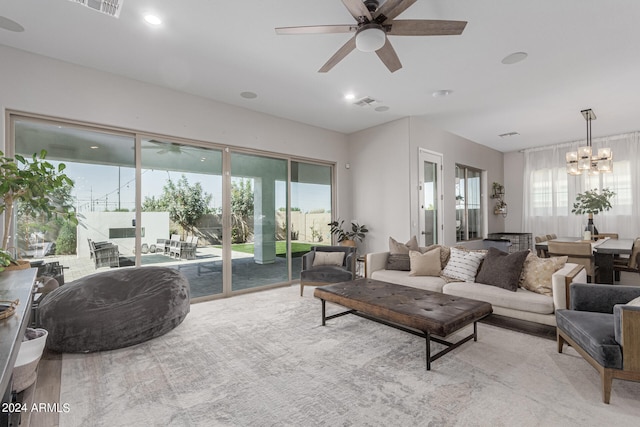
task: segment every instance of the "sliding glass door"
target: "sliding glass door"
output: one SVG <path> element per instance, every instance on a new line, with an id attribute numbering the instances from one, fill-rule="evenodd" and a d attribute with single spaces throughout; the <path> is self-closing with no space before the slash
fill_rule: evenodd
<path id="1" fill-rule="evenodd" d="M 287 160 L 250 154 L 231 152 L 231 167 L 231 235 L 232 291 L 242 290 L 289 281 L 288 221 L 286 216 L 278 215 L 278 212 L 286 212 L 287 201 L 288 164 Z"/>
<path id="2" fill-rule="evenodd" d="M 141 265 L 162 264 L 179 269 L 189 280 L 192 298 L 221 294 L 223 290 L 222 271 L 222 244 L 223 240 L 222 213 L 222 151 L 182 144 L 174 141 L 141 138 L 141 238 L 137 247 L 138 261 Z"/>
<path id="3" fill-rule="evenodd" d="M 58 263 L 64 267 L 65 282 L 108 269 L 160 265 L 178 269 L 190 280 L 192 298 L 207 298 L 288 283 L 298 279 L 301 267 L 300 257 L 314 245 L 330 244 L 329 224 L 333 199 L 333 165 L 295 160 L 283 155 L 249 152 L 197 141 L 190 141 L 12 114 L 10 122 L 13 137 L 7 155 L 19 154 L 28 158 L 44 149 L 47 153 L 46 160 L 56 167 L 63 162 L 66 166 L 65 172 L 74 183 L 55 196 L 60 202 L 74 207 L 79 221 L 78 225 L 56 218 L 43 218 L 19 207 L 12 220 L 11 243 L 21 257 L 35 262 Z"/>

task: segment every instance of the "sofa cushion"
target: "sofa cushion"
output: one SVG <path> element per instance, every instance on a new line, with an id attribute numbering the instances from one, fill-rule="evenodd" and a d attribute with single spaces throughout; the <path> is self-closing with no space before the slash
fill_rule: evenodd
<path id="1" fill-rule="evenodd" d="M 443 275 L 454 279 L 458 279 L 469 282 L 473 282 L 477 273 L 479 267 L 485 255 L 483 252 L 467 251 L 456 248 L 451 248 L 451 253 L 449 261 L 442 272 Z"/>
<path id="2" fill-rule="evenodd" d="M 569 258 L 567 256 L 546 258 L 539 258 L 535 253 L 530 253 L 525 260 L 520 278 L 520 286 L 528 290 L 545 295 L 552 296 L 552 277 L 555 272 L 563 268 Z"/>
<path id="3" fill-rule="evenodd" d="M 389 256 L 387 260 L 387 264 L 386 269 L 389 270 L 410 271 L 409 251 L 411 250 L 418 251 L 419 248 L 416 236 L 414 236 L 405 244 L 403 244 L 390 237 L 389 240 Z"/>
<path id="4" fill-rule="evenodd" d="M 475 279 L 476 282 L 484 284 L 496 286 L 513 292 L 517 291 L 519 280 L 524 262 L 530 252 L 528 250 L 511 253 L 504 252 L 494 247 L 490 247 L 486 255 Z"/>
<path id="5" fill-rule="evenodd" d="M 441 277 L 429 276 L 409 276 L 408 272 L 403 271 L 385 270 L 379 270 L 372 273 L 371 278 L 377 280 L 402 285 L 409 286 L 425 290 L 442 293 L 442 291 L 445 281 Z"/>
<path id="6" fill-rule="evenodd" d="M 410 265 L 411 269 L 409 275 L 412 276 L 439 276 L 441 271 L 440 248 L 436 248 L 433 250 L 423 253 L 416 251 L 409 251 Z"/>
<path id="7" fill-rule="evenodd" d="M 622 369 L 622 351 L 620 345 L 615 341 L 614 322 L 614 315 L 609 313 L 601 313 L 563 309 L 556 311 L 556 317 L 557 327 L 564 332 L 570 337 L 584 350 L 601 365 L 607 368 Z"/>
<path id="8" fill-rule="evenodd" d="M 442 293 L 474 299 L 488 302 L 496 306 L 508 308 L 516 310 L 541 314 L 554 314 L 554 309 L 553 298 L 545 295 L 539 294 L 519 288 L 515 293 L 495 286 L 476 283 L 462 282 L 455 282 L 444 285 Z"/>
<path id="9" fill-rule="evenodd" d="M 323 265 L 301 271 L 300 275 L 301 281 L 306 282 L 338 283 L 339 282 L 352 280 L 353 274 L 341 266 Z"/>
<path id="10" fill-rule="evenodd" d="M 326 252 L 316 251 L 314 255 L 313 267 L 325 265 L 338 266 L 342 266 L 343 264 L 345 253 L 343 252 Z"/>

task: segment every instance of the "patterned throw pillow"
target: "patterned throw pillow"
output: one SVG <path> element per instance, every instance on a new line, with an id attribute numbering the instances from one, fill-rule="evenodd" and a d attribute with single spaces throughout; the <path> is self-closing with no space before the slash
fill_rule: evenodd
<path id="1" fill-rule="evenodd" d="M 517 292 L 519 280 L 525 260 L 530 252 L 528 250 L 511 253 L 504 252 L 494 247 L 490 247 L 475 280 L 478 283 L 490 285 L 502 288 L 513 292 Z"/>
<path id="2" fill-rule="evenodd" d="M 418 251 L 418 244 L 416 236 L 414 236 L 405 244 L 400 243 L 390 237 L 389 240 L 389 256 L 388 256 L 386 269 L 391 270 L 410 271 L 409 251 L 411 250 Z"/>
<path id="3" fill-rule="evenodd" d="M 569 257 L 565 256 L 548 258 L 539 258 L 535 253 L 530 253 L 525 260 L 520 279 L 520 286 L 525 289 L 534 292 L 549 296 L 553 296 L 552 289 L 552 275 L 557 271 L 564 267 Z"/>
<path id="4" fill-rule="evenodd" d="M 451 253 L 449 261 L 442 272 L 443 276 L 468 282 L 473 282 L 479 267 L 485 255 L 484 253 L 480 252 L 462 250 L 454 247 L 455 248 L 451 248 Z"/>
<path id="5" fill-rule="evenodd" d="M 424 254 L 418 251 L 409 251 L 410 265 L 411 269 L 409 275 L 412 276 L 439 276 L 441 272 L 440 247 L 433 250 L 429 251 Z"/>
<path id="6" fill-rule="evenodd" d="M 345 252 L 324 252 L 316 251 L 314 256 L 313 265 L 314 267 L 317 266 L 327 265 L 332 266 L 342 266 L 344 260 Z"/>

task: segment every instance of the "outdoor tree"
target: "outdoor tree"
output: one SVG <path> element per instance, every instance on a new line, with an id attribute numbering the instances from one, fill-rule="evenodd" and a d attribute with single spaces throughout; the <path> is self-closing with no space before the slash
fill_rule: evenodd
<path id="1" fill-rule="evenodd" d="M 181 226 L 185 232 L 192 232 L 197 222 L 202 216 L 211 212 L 209 205 L 212 199 L 212 195 L 204 192 L 203 188 L 199 182 L 191 185 L 185 175 L 182 175 L 180 179 L 176 182 L 169 179 L 163 188 L 163 193 L 159 198 L 151 197 L 146 197 L 142 207 L 142 211 L 168 211 L 170 220 Z"/>
<path id="2" fill-rule="evenodd" d="M 232 182 L 231 195 L 232 236 L 232 243 L 245 243 L 249 238 L 251 233 L 250 220 L 253 216 L 254 212 L 254 195 L 251 180 L 247 179 L 240 179 Z"/>

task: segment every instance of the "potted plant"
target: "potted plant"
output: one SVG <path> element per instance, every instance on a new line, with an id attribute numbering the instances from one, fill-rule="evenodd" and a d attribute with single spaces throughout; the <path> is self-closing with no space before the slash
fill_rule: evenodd
<path id="1" fill-rule="evenodd" d="M 356 246 L 356 241 L 362 241 L 369 230 L 367 229 L 365 225 L 361 225 L 356 222 L 352 222 L 350 228 L 344 228 L 344 220 L 339 219 L 328 224 L 330 227 L 330 233 L 336 236 L 337 241 L 344 246 Z"/>
<path id="2" fill-rule="evenodd" d="M 66 167 L 62 162 L 56 167 L 45 160 L 47 152 L 43 149 L 39 155 L 35 154 L 29 161 L 20 155 L 15 155 L 15 159 L 7 157 L 0 150 L 0 214 L 4 214 L 4 226 L 0 249 L 0 271 L 9 268 L 19 268 L 21 263 L 17 262 L 8 250 L 8 244 L 15 203 L 20 202 L 26 213 L 32 216 L 43 215 L 50 219 L 54 215 L 61 214 L 77 225 L 77 221 L 73 207 L 61 203 L 55 196 L 59 190 L 67 186 L 73 186 L 73 181 L 63 172 Z"/>
<path id="3" fill-rule="evenodd" d="M 579 215 L 588 214 L 588 224 L 585 230 L 591 232 L 591 234 L 599 234 L 593 223 L 593 215 L 601 212 L 610 210 L 612 207 L 610 200 L 614 197 L 616 193 L 607 188 L 603 188 L 599 194 L 597 189 L 588 190 L 582 193 L 577 194 L 576 199 L 573 205 L 572 213 Z"/>

